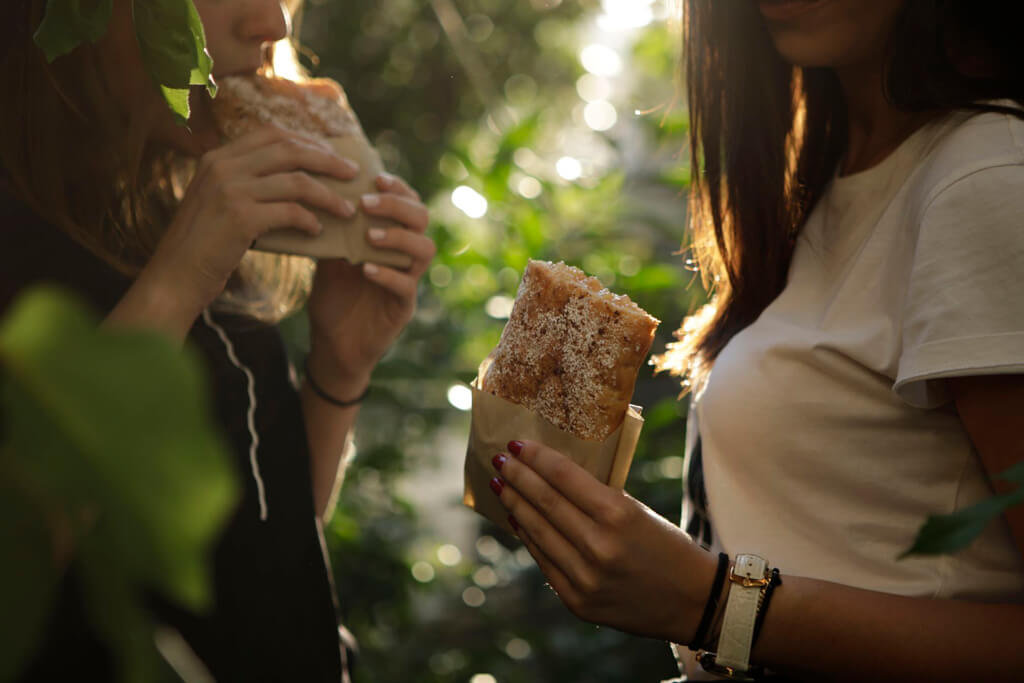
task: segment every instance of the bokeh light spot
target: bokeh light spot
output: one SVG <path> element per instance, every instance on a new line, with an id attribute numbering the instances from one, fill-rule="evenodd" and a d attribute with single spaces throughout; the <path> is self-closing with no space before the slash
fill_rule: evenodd
<path id="1" fill-rule="evenodd" d="M 447 399 L 452 406 L 461 411 L 469 411 L 472 407 L 472 391 L 464 385 L 460 384 L 449 386 L 447 393 Z M 439 558 L 444 564 L 448 564 L 441 555 L 441 551 L 439 549 Z M 457 554 L 458 549 L 453 546 L 442 546 L 442 548 L 454 548 Z M 457 564 L 458 560 L 457 558 L 452 564 Z"/>
<path id="2" fill-rule="evenodd" d="M 559 159 L 556 163 L 556 170 L 559 176 L 566 180 L 571 181 L 579 179 L 582 175 L 582 164 L 575 158 L 566 156 Z"/>
<path id="3" fill-rule="evenodd" d="M 614 76 L 621 72 L 623 64 L 621 58 L 615 50 L 598 42 L 585 46 L 580 53 L 580 60 L 584 68 L 589 72 L 598 76 Z"/>
<path id="4" fill-rule="evenodd" d="M 411 573 L 415 580 L 421 583 L 427 583 L 431 581 L 435 578 L 435 572 L 433 566 L 424 561 L 417 561 L 411 568 Z"/>
<path id="5" fill-rule="evenodd" d="M 472 586 L 465 589 L 462 594 L 462 600 L 467 606 L 476 608 L 482 606 L 486 600 L 486 597 L 482 589 L 476 586 Z"/>
<path id="6" fill-rule="evenodd" d="M 460 185 L 454 189 L 451 196 L 451 200 L 454 205 L 464 213 L 471 218 L 481 218 L 487 213 L 488 205 L 487 199 L 475 190 L 465 185 Z"/>

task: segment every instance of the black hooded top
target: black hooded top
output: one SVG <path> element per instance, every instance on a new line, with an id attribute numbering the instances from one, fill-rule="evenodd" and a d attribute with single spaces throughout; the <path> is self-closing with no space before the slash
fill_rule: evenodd
<path id="1" fill-rule="evenodd" d="M 300 402 L 283 342 L 276 328 L 244 316 L 208 313 L 197 319 L 186 340 L 205 361 L 215 419 L 226 436 L 244 495 L 217 543 L 214 558 L 214 610 L 201 617 L 154 597 L 152 610 L 157 619 L 178 629 L 218 681 L 275 681 L 332 682 L 347 681 L 348 651 L 340 635 L 348 633 L 339 626 L 337 604 L 313 500 L 308 443 Z M 0 318 L 23 290 L 35 284 L 57 284 L 86 299 L 102 317 L 111 311 L 132 282 L 6 193 L 0 177 Z M 80 601 L 73 570 L 65 578 L 42 645 L 24 680 L 110 680 L 113 663 L 91 629 Z M 249 380 L 241 365 L 253 376 L 256 402 L 253 424 L 258 434 L 257 465 L 264 487 L 267 518 L 262 521 L 257 482 L 250 459 Z M 229 344 L 239 364 L 229 357 Z"/>

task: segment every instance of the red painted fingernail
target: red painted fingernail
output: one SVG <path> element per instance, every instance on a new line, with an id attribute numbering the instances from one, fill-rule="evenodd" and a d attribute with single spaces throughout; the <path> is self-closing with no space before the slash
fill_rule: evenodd
<path id="1" fill-rule="evenodd" d="M 508 458 L 503 454 L 496 454 L 492 459 L 492 463 L 495 468 L 500 471 Z"/>
<path id="2" fill-rule="evenodd" d="M 519 455 L 524 445 L 521 441 L 513 440 L 508 443 L 507 446 L 508 450 L 514 455 Z"/>
<path id="3" fill-rule="evenodd" d="M 496 495 L 500 495 L 503 489 L 504 485 L 503 481 L 499 477 L 495 477 L 490 480 L 489 484 L 491 489 Z"/>
<path id="4" fill-rule="evenodd" d="M 509 523 L 516 532 L 518 532 L 520 528 L 519 524 L 513 515 L 511 515 L 507 518 Z"/>

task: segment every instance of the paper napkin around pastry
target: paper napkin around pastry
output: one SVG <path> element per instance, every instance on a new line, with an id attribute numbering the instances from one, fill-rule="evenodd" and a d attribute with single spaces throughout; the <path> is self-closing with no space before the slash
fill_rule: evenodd
<path id="1" fill-rule="evenodd" d="M 373 247 L 367 240 L 366 234 L 370 228 L 405 228 L 395 221 L 368 215 L 361 209 L 360 198 L 365 193 L 379 194 L 374 179 L 384 171 L 380 156 L 361 133 L 327 140 L 341 157 L 354 161 L 359 167 L 359 174 L 349 182 L 333 178 L 317 176 L 331 191 L 352 202 L 358 209 L 352 218 L 344 218 L 316 209 L 312 209 L 325 228 L 319 236 L 312 236 L 298 229 L 286 228 L 270 231 L 256 241 L 252 248 L 264 251 L 294 254 L 323 259 L 343 258 L 352 263 L 371 262 L 402 269 L 410 267 L 412 258 L 404 252 Z"/>
<path id="2" fill-rule="evenodd" d="M 479 389 L 479 378 L 484 376 L 489 359 L 485 361 L 471 386 L 473 397 L 470 434 L 464 466 L 464 492 L 463 503 L 510 533 L 515 533 L 508 521 L 509 514 L 490 488 L 490 480 L 498 475 L 491 461 L 495 454 L 507 452 L 507 443 L 512 440 L 533 440 L 541 442 L 566 455 L 601 482 L 618 489 L 624 488 L 643 424 L 640 406 L 630 406 L 620 427 L 602 441 L 587 441 L 563 431 L 539 415 L 521 406 Z"/>

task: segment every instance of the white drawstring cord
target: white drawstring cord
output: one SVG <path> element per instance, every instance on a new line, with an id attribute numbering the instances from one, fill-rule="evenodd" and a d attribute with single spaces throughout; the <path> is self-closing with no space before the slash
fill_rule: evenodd
<path id="1" fill-rule="evenodd" d="M 232 343 L 223 329 L 213 321 L 208 309 L 204 309 L 202 313 L 203 320 L 218 335 L 225 347 L 228 358 L 233 365 L 244 373 L 247 380 L 247 388 L 249 403 L 247 414 L 247 424 L 251 439 L 249 455 L 253 477 L 256 483 L 260 509 L 260 521 L 265 521 L 268 515 L 264 484 L 260 472 L 257 456 L 259 438 L 255 425 L 255 412 L 257 403 L 255 393 L 255 380 L 251 371 L 238 360 Z"/>

